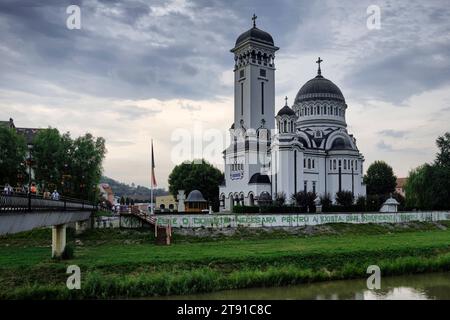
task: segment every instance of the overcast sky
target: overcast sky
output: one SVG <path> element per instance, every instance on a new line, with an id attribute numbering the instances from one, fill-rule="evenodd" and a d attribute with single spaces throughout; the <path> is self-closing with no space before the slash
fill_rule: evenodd
<path id="1" fill-rule="evenodd" d="M 178 160 L 173 161 L 174 132 L 193 132 L 200 127 L 218 129 L 225 133 L 233 120 L 233 55 L 229 52 L 239 35 L 251 27 L 251 15 L 256 12 L 258 27 L 272 34 L 276 45 L 280 47 L 276 59 L 276 111 L 282 107 L 286 95 L 292 102 L 300 87 L 317 73 L 315 61 L 319 55 L 323 59 L 322 74 L 338 85 L 346 98 L 348 131 L 356 136 L 359 149 L 365 155 L 366 167 L 375 160 L 386 160 L 398 176 L 404 176 L 414 167 L 433 160 L 436 152 L 435 139 L 450 129 L 450 9 L 448 1 L 325 1 L 197 0 L 150 1 L 138 0 L 123 1 L 1 0 L 0 7 L 0 121 L 12 117 L 18 127 L 57 127 L 61 132 L 70 131 L 74 137 L 87 132 L 106 138 L 108 151 L 104 165 L 104 174 L 127 183 L 149 185 L 149 140 L 154 139 L 157 179 L 159 186 L 167 187 L 167 177 Z M 66 7 L 75 3 L 81 7 L 81 30 L 68 30 Z M 366 10 L 369 5 L 378 5 L 381 9 L 381 30 L 369 30 L 366 25 L 367 15 Z M 206 158 L 219 167 L 223 166 L 220 153 Z"/>

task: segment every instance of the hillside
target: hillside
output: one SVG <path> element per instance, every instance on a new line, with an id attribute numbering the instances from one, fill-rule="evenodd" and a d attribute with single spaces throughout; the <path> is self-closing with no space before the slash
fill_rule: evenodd
<path id="1" fill-rule="evenodd" d="M 150 195 L 151 191 L 149 188 L 139 185 L 135 186 L 134 184 L 130 185 L 120 182 L 108 177 L 104 176 L 101 179 L 100 183 L 106 183 L 110 185 L 115 195 L 121 197 L 126 197 L 140 201 L 150 200 Z M 169 194 L 165 189 L 159 188 L 154 190 L 154 196 L 165 195 Z"/>

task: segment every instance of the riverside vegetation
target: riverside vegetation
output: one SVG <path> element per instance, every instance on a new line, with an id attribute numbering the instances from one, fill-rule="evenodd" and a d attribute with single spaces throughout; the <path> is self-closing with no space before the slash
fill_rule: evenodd
<path id="1" fill-rule="evenodd" d="M 68 230 L 68 243 L 75 247 L 73 259 L 63 261 L 55 261 L 50 258 L 51 229 L 43 229 L 0 238 L 0 299 L 69 299 L 132 298 L 188 294 L 240 288 L 290 285 L 318 281 L 367 277 L 366 270 L 369 265 L 375 264 L 381 267 L 382 276 L 440 271 L 450 271 L 450 222 L 430 223 L 386 224 L 380 225 L 368 224 L 364 225 L 334 224 L 312 227 L 298 228 L 294 231 L 279 229 L 239 229 L 231 235 L 220 235 L 213 237 L 201 237 L 174 235 L 174 243 L 167 247 L 154 245 L 153 233 L 148 230 L 126 230 L 114 229 L 90 230 L 79 236 Z M 68 290 L 66 286 L 68 265 L 78 265 L 81 269 L 81 290 Z"/>

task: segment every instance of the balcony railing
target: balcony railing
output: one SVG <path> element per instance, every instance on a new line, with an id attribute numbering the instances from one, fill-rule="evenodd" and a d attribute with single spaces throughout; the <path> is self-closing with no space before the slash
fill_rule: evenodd
<path id="1" fill-rule="evenodd" d="M 1 188 L 0 203 L 0 213 L 11 212 L 26 212 L 49 211 L 78 211 L 97 210 L 97 204 L 88 201 L 66 197 L 60 197 L 56 200 L 45 198 L 41 195 L 28 194 L 24 193 L 16 193 L 9 194 Z"/>

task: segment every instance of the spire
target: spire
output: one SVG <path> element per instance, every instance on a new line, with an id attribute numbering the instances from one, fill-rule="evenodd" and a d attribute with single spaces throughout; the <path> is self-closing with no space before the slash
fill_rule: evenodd
<path id="1" fill-rule="evenodd" d="M 288 98 L 286 95 L 285 100 L 285 106 L 288 106 Z"/>
<path id="2" fill-rule="evenodd" d="M 253 23 L 253 27 L 256 28 L 256 20 L 258 17 L 254 14 L 253 13 L 252 19 Z"/>
<path id="3" fill-rule="evenodd" d="M 318 65 L 318 76 L 321 76 L 321 72 L 320 63 L 324 61 L 319 57 L 317 61 L 316 62 Z"/>

